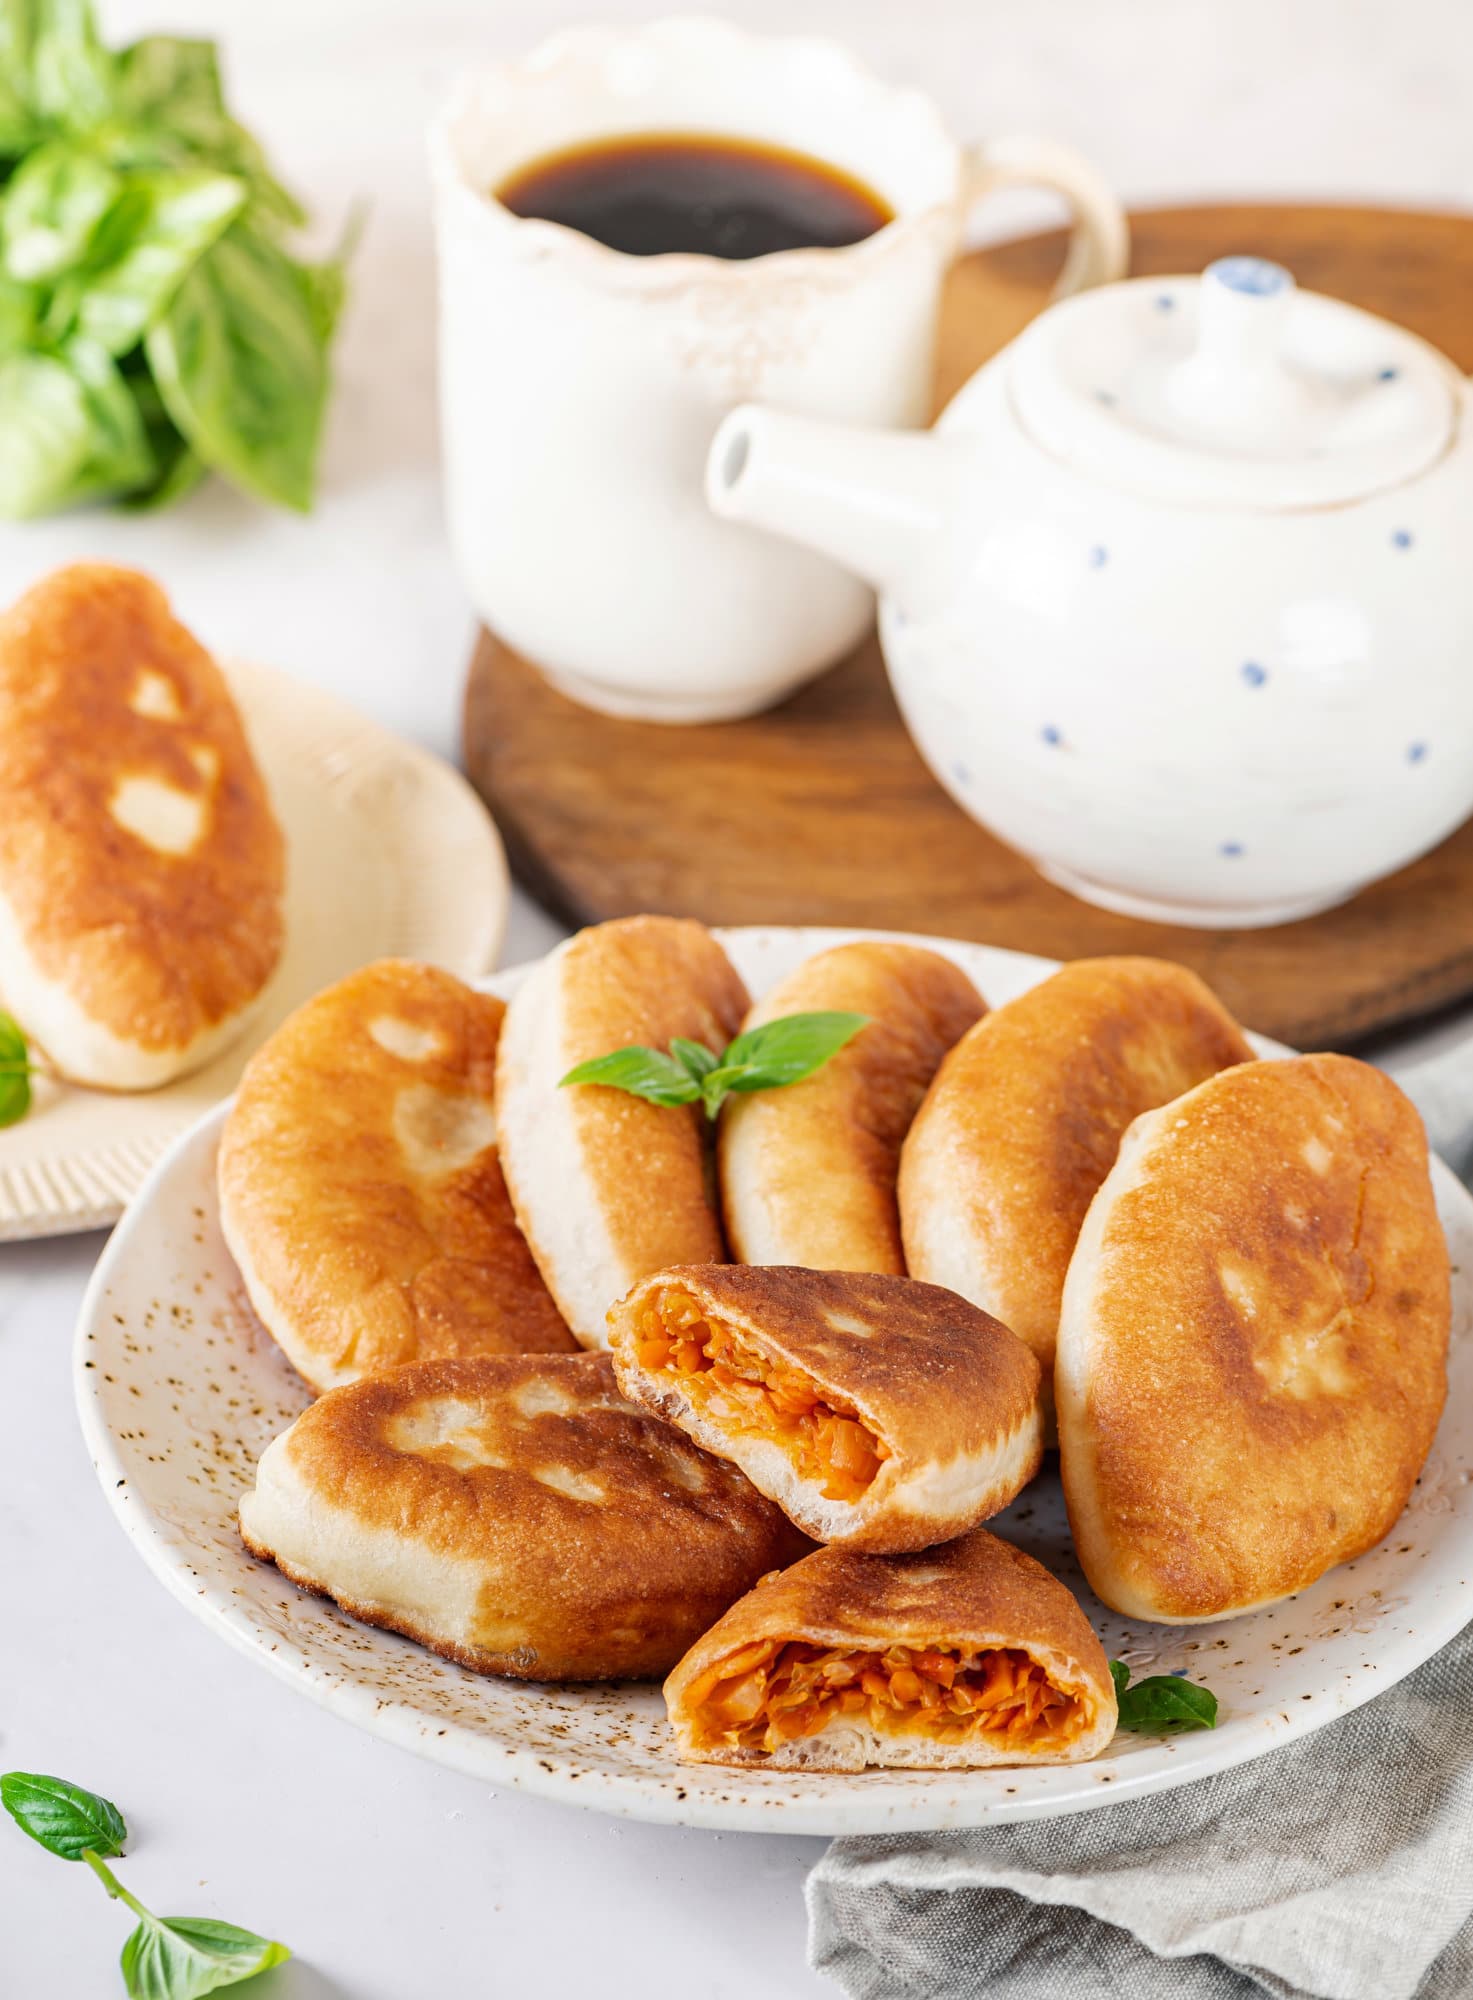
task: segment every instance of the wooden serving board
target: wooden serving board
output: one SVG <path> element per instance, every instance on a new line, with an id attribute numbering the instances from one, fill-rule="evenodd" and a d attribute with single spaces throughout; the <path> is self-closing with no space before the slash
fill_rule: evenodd
<path id="1" fill-rule="evenodd" d="M 1293 925 L 1252 932 L 1181 929 L 1111 915 L 1068 897 L 966 817 L 931 779 L 899 721 L 875 640 L 777 709 L 743 722 L 676 728 L 614 720 L 581 708 L 550 689 L 533 668 L 483 633 L 470 670 L 465 716 L 466 768 L 496 814 L 520 880 L 559 914 L 578 925 L 640 910 L 695 915 L 712 923 L 860 924 L 952 935 L 1061 958 L 1129 951 L 1171 956 L 1198 968 L 1242 1020 L 1304 1048 L 1342 1045 L 1473 993 L 1473 821 L 1425 858 L 1339 909 Z M 1473 369 L 1473 218 L 1354 208 L 1233 205 L 1148 212 L 1133 217 L 1136 273 L 1195 272 L 1217 255 L 1244 250 L 1282 260 L 1306 287 L 1344 297 L 1409 326 Z M 943 323 L 937 401 L 943 401 L 1042 307 L 1062 256 L 1061 236 L 1016 240 L 965 260 L 952 275 Z"/>

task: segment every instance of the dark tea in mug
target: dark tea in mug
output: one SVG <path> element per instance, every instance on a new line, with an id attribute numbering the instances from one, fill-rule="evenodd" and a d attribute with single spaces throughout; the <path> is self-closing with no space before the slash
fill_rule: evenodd
<path id="1" fill-rule="evenodd" d="M 498 200 L 519 217 L 559 222 L 627 255 L 644 256 L 683 251 L 738 261 L 796 248 L 839 248 L 864 240 L 894 219 L 891 207 L 864 183 L 817 157 L 756 141 L 715 134 L 631 134 L 587 143 L 550 154 L 519 169 L 493 191 Z"/>

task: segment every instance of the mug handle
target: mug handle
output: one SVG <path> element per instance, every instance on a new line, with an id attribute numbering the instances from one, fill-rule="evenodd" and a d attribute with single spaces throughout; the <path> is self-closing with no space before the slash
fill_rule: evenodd
<path id="1" fill-rule="evenodd" d="M 1129 228 L 1122 206 L 1100 175 L 1078 154 L 1063 145 L 1038 137 L 1019 135 L 977 143 L 967 151 L 965 204 L 968 218 L 983 197 L 1000 188 L 1023 185 L 1041 187 L 1060 193 L 1072 209 L 1074 224 L 1065 263 L 1052 295 L 1055 299 L 1124 277 L 1128 268 L 1130 247 Z"/>

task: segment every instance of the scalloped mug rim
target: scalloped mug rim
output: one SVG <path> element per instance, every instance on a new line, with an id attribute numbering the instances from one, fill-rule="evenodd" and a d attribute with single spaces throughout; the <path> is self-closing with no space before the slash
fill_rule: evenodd
<path id="1" fill-rule="evenodd" d="M 915 87 L 889 84 L 841 43 L 827 36 L 754 32 L 716 17 L 683 14 L 628 27 L 597 25 L 560 30 L 519 57 L 481 65 L 460 75 L 429 129 L 432 176 L 467 218 L 533 257 L 555 254 L 577 263 L 588 277 L 619 287 L 659 292 L 697 283 L 735 288 L 803 277 L 834 278 L 836 258 L 852 268 L 856 276 L 922 231 L 948 226 L 959 235 L 964 223 L 967 151 L 949 132 L 938 106 L 928 93 Z M 888 101 L 925 127 L 934 145 L 948 157 L 951 187 L 936 199 L 898 210 L 888 222 L 860 241 L 839 247 L 803 246 L 738 261 L 686 250 L 633 257 L 559 222 L 516 215 L 488 188 L 472 184 L 457 148 L 457 135 L 492 89 L 513 90 L 597 52 L 651 44 L 695 48 L 721 42 L 791 60 L 821 59 L 847 74 L 856 88 Z M 813 147 L 813 156 L 823 160 L 823 148 Z"/>

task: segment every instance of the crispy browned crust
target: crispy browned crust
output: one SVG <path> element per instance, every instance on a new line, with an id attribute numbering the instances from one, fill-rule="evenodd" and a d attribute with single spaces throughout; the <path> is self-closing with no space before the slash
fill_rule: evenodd
<path id="1" fill-rule="evenodd" d="M 906 1140 L 898 1185 L 908 1267 L 918 1276 L 951 1286 L 1003 1320 L 1033 1348 L 1048 1373 L 1052 1365 L 1065 1272 L 1088 1204 L 1114 1162 L 1121 1138 L 1133 1119 L 1254 1053 L 1242 1033 L 1201 980 L 1181 965 L 1146 958 L 1078 960 L 981 1020 L 946 1057 Z"/>
<path id="2" fill-rule="evenodd" d="M 1104 1600 L 1135 1615 L 1181 1620 L 1221 1616 L 1284 1596 L 1375 1544 L 1398 1518 L 1430 1447 L 1444 1400 L 1450 1304 L 1448 1257 L 1431 1187 L 1425 1138 L 1416 1110 L 1382 1072 L 1342 1056 L 1323 1055 L 1247 1065 L 1214 1078 L 1136 1129 L 1088 1218 L 1065 1295 L 1058 1377 L 1062 1469 L 1074 1537 L 1091 1584 Z"/>
<path id="3" fill-rule="evenodd" d="M 305 1378 L 319 1390 L 386 1366 L 447 1354 L 570 1352 L 576 1349 L 517 1228 L 494 1145 L 493 1073 L 504 1004 L 432 966 L 386 960 L 349 976 L 299 1008 L 251 1059 L 222 1134 L 219 1163 L 222 1218 L 259 1313 Z M 395 1053 L 374 1036 L 374 1028 L 407 1035 L 422 1054 Z M 460 1141 L 454 1122 L 467 1115 L 476 1122 L 470 1140 Z"/>
<path id="4" fill-rule="evenodd" d="M 770 990 L 746 1018 L 748 1029 L 797 1012 L 833 1010 L 866 1013 L 870 1025 L 810 1078 L 780 1089 L 731 1097 L 722 1112 L 719 1153 L 726 1227 L 733 1254 L 743 1261 L 889 1273 L 905 1272 L 896 1187 L 902 1141 L 943 1056 L 986 1010 L 968 976 L 939 953 L 899 942 L 861 941 L 819 953 Z"/>
<path id="5" fill-rule="evenodd" d="M 521 1228 L 564 1317 L 586 1346 L 600 1343 L 607 1307 L 641 1275 L 674 1262 L 718 1262 L 727 1254 L 716 1199 L 711 1134 L 700 1107 L 662 1107 L 608 1086 L 559 1087 L 562 1075 L 585 1060 L 634 1043 L 665 1049 L 678 1036 L 719 1051 L 735 1035 L 749 1004 L 746 990 L 722 948 L 702 924 L 645 915 L 587 928 L 559 949 L 511 1002 L 523 1030 L 504 1036 L 496 1083 L 503 1169 Z M 575 1227 L 576 1249 L 565 1245 L 562 1232 L 580 1215 L 607 1246 L 607 1271 L 600 1269 L 597 1301 L 583 1297 L 594 1262 Z M 548 1135 L 557 1132 L 566 1153 L 550 1154 Z"/>
<path id="6" fill-rule="evenodd" d="M 417 1643 L 438 1656 L 473 1672 L 507 1678 L 536 1678 L 504 1654 L 459 1645 L 432 1632 L 408 1616 L 387 1613 L 380 1606 L 357 1602 L 347 1593 L 336 1593 L 288 1561 L 278 1558 L 241 1528 L 241 1539 L 250 1554 L 260 1560 L 271 1563 L 295 1586 L 335 1604 L 356 1621 L 396 1634 Z"/>
<path id="7" fill-rule="evenodd" d="M 358 1617 L 414 1638 L 475 1671 L 546 1680 L 644 1679 L 664 1673 L 699 1633 L 766 1570 L 794 1559 L 810 1545 L 738 1473 L 619 1396 L 607 1355 L 449 1358 L 414 1364 L 331 1391 L 307 1408 L 284 1440 L 294 1476 L 322 1507 L 349 1511 L 359 1532 L 395 1536 L 407 1563 L 416 1551 L 471 1567 L 477 1578 L 477 1621 L 504 1638 L 515 1627 L 516 1645 L 488 1644 L 428 1628 L 386 1602 L 358 1603 L 322 1575 L 245 1535 L 248 1547 Z M 469 1430 L 497 1463 L 458 1464 L 455 1437 Z M 448 1440 L 436 1446 L 436 1407 L 454 1405 Z M 588 1491 L 579 1498 L 537 1476 L 546 1469 Z M 518 1391 L 534 1393 L 530 1416 L 516 1408 Z"/>
<path id="8" fill-rule="evenodd" d="M 614 1364 L 622 1389 L 687 1430 L 708 1449 L 734 1458 L 760 1488 L 785 1505 L 808 1533 L 872 1550 L 915 1549 L 948 1539 L 1005 1507 L 1037 1472 L 1041 1454 L 1038 1363 L 1028 1348 L 994 1319 L 950 1292 L 903 1277 L 765 1266 L 675 1267 L 643 1281 L 610 1314 Z M 780 1489 L 748 1455 L 742 1435 L 708 1410 L 692 1407 L 679 1377 L 642 1369 L 636 1351 L 641 1317 L 651 1298 L 669 1286 L 685 1291 L 704 1312 L 737 1329 L 760 1354 L 798 1369 L 840 1405 L 856 1411 L 891 1451 L 869 1499 L 840 1522 L 827 1522 L 816 1482 L 784 1477 Z"/>
<path id="9" fill-rule="evenodd" d="M 698 1640 L 667 1679 L 663 1692 L 683 1757 L 695 1761 L 758 1765 L 771 1761 L 760 1749 L 700 1749 L 691 1738 L 694 1717 L 684 1696 L 695 1681 L 726 1656 L 758 1640 L 800 1641 L 821 1646 L 883 1649 L 889 1645 L 1007 1647 L 1027 1651 L 1062 1689 L 1077 1696 L 1087 1707 L 1086 1733 L 1071 1756 L 1094 1756 L 1113 1731 L 1117 1705 L 1105 1652 L 1074 1596 L 1035 1560 L 981 1527 L 943 1546 L 908 1555 L 874 1556 L 834 1547 L 820 1548 L 779 1574 L 766 1577 Z M 1009 1761 L 1035 1761 L 1025 1749 Z"/>
<path id="10" fill-rule="evenodd" d="M 63 988 L 91 1020 L 149 1052 L 182 1049 L 255 999 L 276 967 L 283 943 L 284 842 L 235 706 L 214 660 L 174 618 L 159 586 L 135 571 L 80 563 L 49 575 L 0 620 L 0 886 L 39 971 Z M 150 777 L 210 804 L 199 842 L 185 855 L 160 852 L 121 825 L 108 808 L 116 786 L 126 776 Z M 173 721 L 138 715 L 128 701 L 144 668 L 170 682 L 181 714 Z M 189 751 L 212 753 L 218 764 L 212 778 L 201 771 Z"/>

